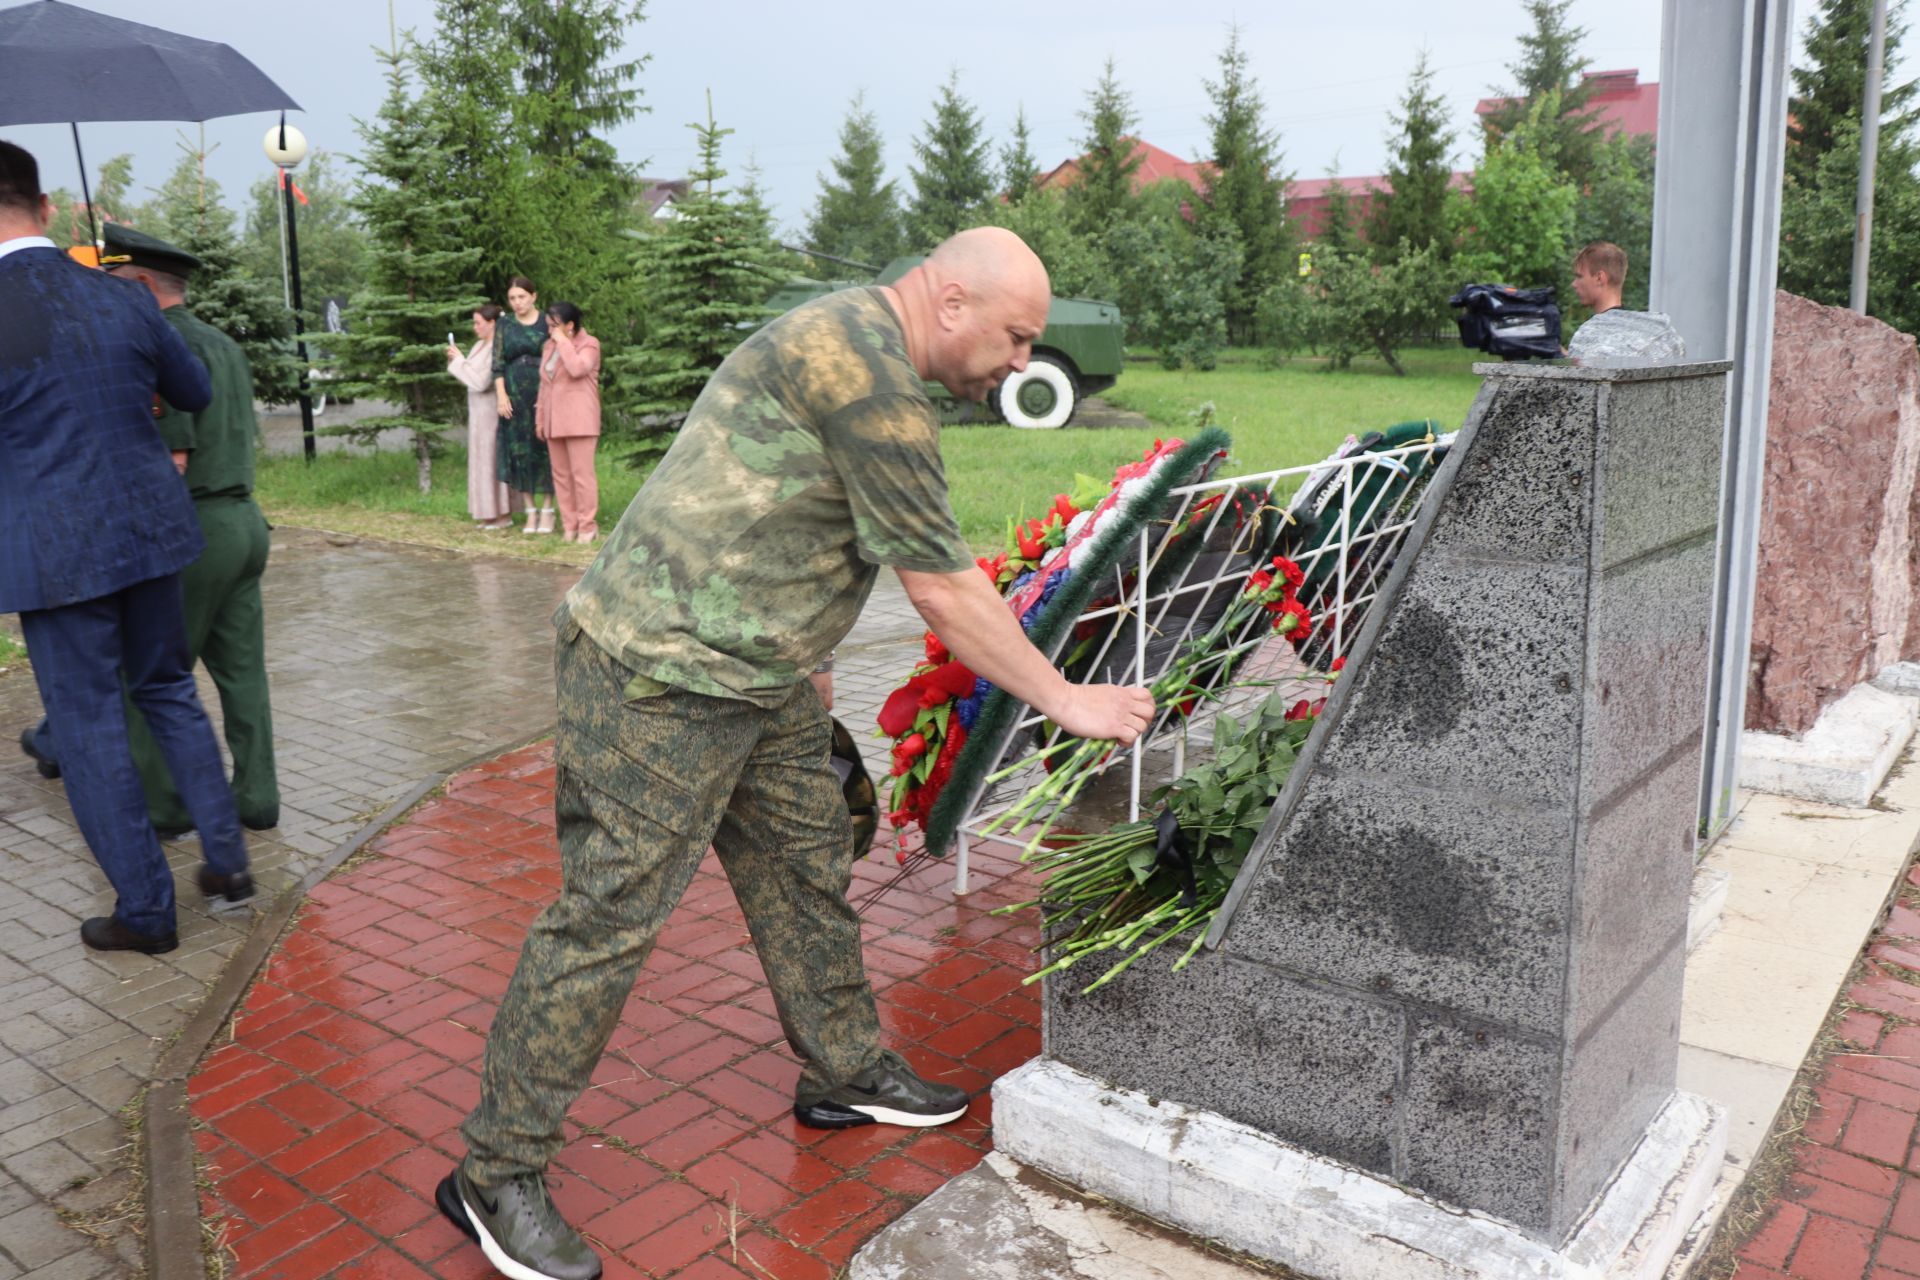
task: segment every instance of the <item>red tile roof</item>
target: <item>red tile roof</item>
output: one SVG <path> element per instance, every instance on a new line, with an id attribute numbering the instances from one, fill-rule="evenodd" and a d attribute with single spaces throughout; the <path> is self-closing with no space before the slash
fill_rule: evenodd
<path id="1" fill-rule="evenodd" d="M 1184 160 L 1163 149 L 1145 141 L 1135 139 L 1131 155 L 1139 157 L 1141 162 L 1131 178 L 1135 192 L 1161 181 L 1174 180 L 1184 182 L 1198 192 L 1205 191 L 1210 164 Z M 1040 187 L 1065 187 L 1078 179 L 1082 157 L 1066 160 L 1054 168 L 1036 177 L 1035 184 Z"/>
<path id="2" fill-rule="evenodd" d="M 1657 83 L 1639 83 L 1637 69 L 1586 72 L 1584 81 L 1595 84 L 1588 110 L 1597 123 L 1611 132 L 1620 132 L 1632 136 L 1654 136 L 1657 131 L 1659 88 Z M 1507 98 L 1486 98 L 1477 103 L 1476 114 L 1483 118 L 1512 100 Z"/>

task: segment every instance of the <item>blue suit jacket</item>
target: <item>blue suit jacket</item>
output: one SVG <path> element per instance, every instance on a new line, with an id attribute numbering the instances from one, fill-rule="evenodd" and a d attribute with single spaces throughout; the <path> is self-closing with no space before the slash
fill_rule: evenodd
<path id="1" fill-rule="evenodd" d="M 209 377 L 143 286 L 80 266 L 55 249 L 18 249 L 0 261 L 0 612 L 48 609 L 105 595 L 185 567 L 199 555 L 203 542 L 189 493 L 154 422 L 152 395 L 157 391 L 177 409 L 196 413 L 212 398 Z"/>

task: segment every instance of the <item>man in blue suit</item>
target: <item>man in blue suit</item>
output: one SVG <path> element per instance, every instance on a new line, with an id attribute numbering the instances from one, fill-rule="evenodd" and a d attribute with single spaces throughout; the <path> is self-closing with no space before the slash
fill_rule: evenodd
<path id="1" fill-rule="evenodd" d="M 179 573 L 198 556 L 204 543 L 189 494 L 155 423 L 156 393 L 179 411 L 198 412 L 211 401 L 210 376 L 162 315 L 148 290 L 75 264 L 43 234 L 53 214 L 30 153 L 0 140 L 0 364 L 0 611 L 19 611 L 28 653 L 55 736 L 69 801 L 83 835 L 118 897 L 113 915 L 85 920 L 81 940 L 92 949 L 161 953 L 177 946 L 173 879 L 147 811 L 129 746 L 121 684 L 146 717 L 203 842 L 200 886 L 214 898 L 238 902 L 253 893 L 244 839 L 211 726 L 194 688 Z"/>

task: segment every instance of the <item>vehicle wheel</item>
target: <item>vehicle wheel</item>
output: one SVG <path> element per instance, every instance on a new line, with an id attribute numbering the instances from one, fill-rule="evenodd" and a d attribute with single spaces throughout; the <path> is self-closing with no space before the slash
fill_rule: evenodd
<path id="1" fill-rule="evenodd" d="M 1078 394 L 1073 376 L 1065 366 L 1053 357 L 1037 355 L 1032 357 L 1026 369 L 1010 376 L 996 392 L 999 411 L 1010 426 L 1032 429 L 1048 429 L 1063 426 L 1070 420 L 1077 406 Z"/>

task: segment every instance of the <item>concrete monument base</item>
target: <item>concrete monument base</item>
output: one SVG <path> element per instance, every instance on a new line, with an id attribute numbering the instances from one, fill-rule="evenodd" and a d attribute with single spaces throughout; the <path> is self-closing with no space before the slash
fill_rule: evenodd
<path id="1" fill-rule="evenodd" d="M 1323 1280 L 1655 1280 L 1663 1276 L 1707 1206 L 1724 1160 L 1726 1133 L 1722 1109 L 1691 1095 L 1677 1093 L 1659 1110 L 1636 1150 L 1565 1241 L 1557 1248 L 1492 1215 L 1460 1209 L 1328 1158 L 1318 1157 L 1225 1117 L 1104 1084 L 1057 1062 L 1040 1058 L 1001 1079 L 993 1088 L 997 1153 L 1181 1229 Z M 941 1205 L 952 1184 L 874 1238 L 856 1260 L 853 1276 L 909 1280 L 919 1273 L 899 1266 L 906 1238 L 954 1215 Z M 983 1259 L 994 1247 L 985 1233 L 949 1230 L 942 1247 L 954 1251 L 977 1233 Z M 977 1205 L 958 1215 L 978 1223 Z M 977 1197 L 981 1188 L 969 1185 L 957 1194 Z"/>
<path id="2" fill-rule="evenodd" d="M 1900 692 L 1888 692 L 1876 683 L 1858 685 L 1821 713 L 1812 728 L 1798 738 L 1748 731 L 1741 736 L 1740 781 L 1750 789 L 1822 803 L 1858 808 L 1867 806 L 1912 738 L 1920 718 L 1920 702 L 1896 684 Z"/>

